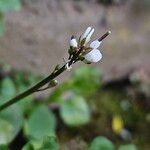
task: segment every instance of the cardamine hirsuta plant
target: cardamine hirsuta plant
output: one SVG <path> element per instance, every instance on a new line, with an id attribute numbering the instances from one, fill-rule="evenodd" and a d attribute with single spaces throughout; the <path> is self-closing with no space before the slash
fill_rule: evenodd
<path id="1" fill-rule="evenodd" d="M 0 111 L 1 111 L 15 103 L 32 94 L 36 92 L 42 91 L 55 86 L 58 84 L 57 80 L 55 80 L 55 78 L 66 70 L 69 70 L 73 67 L 71 66 L 77 62 L 82 61 L 87 64 L 96 63 L 102 59 L 102 55 L 99 49 L 98 51 L 99 46 L 100 47 L 103 40 L 104 39 L 112 32 L 109 31 L 107 32 L 102 36 L 98 39 L 93 41 L 90 44 L 91 36 L 92 36 L 94 32 L 94 28 L 90 27 L 88 27 L 84 33 L 80 36 L 78 40 L 74 37 L 76 36 L 72 36 L 70 41 L 69 46 L 68 52 L 69 56 L 67 60 L 64 59 L 64 64 L 62 65 L 56 65 L 56 66 L 50 75 L 45 78 L 32 87 L 22 93 L 11 99 L 6 102 L 0 106 Z M 45 87 L 43 86 L 48 85 Z"/>

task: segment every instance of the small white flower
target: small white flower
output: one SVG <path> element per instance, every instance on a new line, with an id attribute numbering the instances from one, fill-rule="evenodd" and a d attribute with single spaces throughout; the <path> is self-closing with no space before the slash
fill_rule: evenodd
<path id="1" fill-rule="evenodd" d="M 70 46 L 76 48 L 78 45 L 77 40 L 74 38 L 70 40 Z"/>
<path id="2" fill-rule="evenodd" d="M 89 26 L 81 37 L 81 40 L 85 39 L 88 35 L 90 32 L 92 28 L 90 27 Z"/>
<path id="3" fill-rule="evenodd" d="M 99 46 L 100 48 L 100 46 L 102 42 L 103 41 L 94 40 L 96 41 L 94 41 L 90 44 L 90 48 L 95 49 L 97 49 Z"/>
<path id="4" fill-rule="evenodd" d="M 88 27 L 85 32 L 81 37 L 81 42 L 84 38 L 85 39 L 84 46 L 90 41 L 91 37 L 93 34 L 95 30 L 93 29 L 95 28 L 89 27 Z"/>
<path id="5" fill-rule="evenodd" d="M 86 61 L 87 62 L 91 63 L 95 63 L 101 60 L 102 59 L 102 55 L 100 51 L 98 49 L 94 49 L 92 50 L 88 53 L 85 55 L 84 56 L 84 57 Z"/>

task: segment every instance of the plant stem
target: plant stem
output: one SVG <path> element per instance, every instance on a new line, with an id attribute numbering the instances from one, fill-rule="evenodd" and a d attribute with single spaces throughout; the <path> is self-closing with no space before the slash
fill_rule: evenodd
<path id="1" fill-rule="evenodd" d="M 47 77 L 32 87 L 20 94 L 6 102 L 0 106 L 0 111 L 1 111 L 15 103 L 30 95 L 35 92 L 40 91 L 40 88 L 47 84 L 48 83 L 56 77 L 62 73 L 67 69 L 66 66 L 66 64 L 64 64 L 61 68 L 56 71 L 52 73 Z M 75 53 L 73 55 L 71 59 L 70 57 L 72 56 L 69 56 L 69 62 L 67 62 L 68 64 L 68 66 L 70 66 L 80 60 L 80 59 L 77 58 L 79 57 L 81 52 L 83 51 L 84 47 L 81 46 L 79 50 Z M 101 41 L 107 37 L 111 32 L 109 31 L 108 32 L 107 31 L 104 35 L 97 40 Z M 46 87 L 44 90 L 47 89 Z M 80 42 L 80 37 L 79 40 Z M 43 90 L 42 88 L 41 90 Z"/>
<path id="2" fill-rule="evenodd" d="M 43 80 L 39 82 L 35 85 L 22 93 L 11 99 L 0 106 L 0 111 L 1 111 L 13 104 L 19 101 L 35 92 L 40 88 L 44 86 L 44 85 L 48 83 L 56 77 L 62 73 L 66 70 L 66 65 L 63 66 L 58 70 L 55 72 L 51 74 L 47 77 L 43 79 Z"/>

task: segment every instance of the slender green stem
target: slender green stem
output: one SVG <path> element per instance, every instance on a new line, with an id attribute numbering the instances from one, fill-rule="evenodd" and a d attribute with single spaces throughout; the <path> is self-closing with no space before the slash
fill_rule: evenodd
<path id="1" fill-rule="evenodd" d="M 66 64 L 64 64 L 61 68 L 56 71 L 55 71 L 52 73 L 47 77 L 32 87 L 22 93 L 11 99 L 5 103 L 0 106 L 0 111 L 1 111 L 15 103 L 30 95 L 35 92 L 43 90 L 45 90 L 48 88 L 43 89 L 39 89 L 41 88 L 52 80 L 59 75 L 64 72 L 67 68 L 66 69 Z M 69 62 L 67 62 L 68 66 L 70 66 L 80 60 L 78 57 L 79 57 L 82 52 L 84 48 L 82 45 L 79 50 L 78 48 L 78 51 L 74 53 L 70 56 L 69 57 Z M 107 37 L 111 32 L 109 30 L 108 32 L 103 35 L 103 36 L 98 39 L 100 41 L 101 41 Z M 79 44 L 80 42 L 80 37 L 79 39 Z M 71 57 L 72 55 L 72 59 Z"/>
<path id="2" fill-rule="evenodd" d="M 66 65 L 63 66 L 58 70 L 55 72 L 51 74 L 47 77 L 32 87 L 22 93 L 11 99 L 5 103 L 0 106 L 0 111 L 1 111 L 13 104 L 19 101 L 35 92 L 40 88 L 44 86 L 44 85 L 48 83 L 56 77 L 62 73 L 66 70 Z"/>

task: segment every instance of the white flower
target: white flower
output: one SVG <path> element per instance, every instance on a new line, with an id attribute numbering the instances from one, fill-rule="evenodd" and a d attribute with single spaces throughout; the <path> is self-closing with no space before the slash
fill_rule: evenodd
<path id="1" fill-rule="evenodd" d="M 90 48 L 95 49 L 96 49 L 101 45 L 102 41 L 94 40 L 96 41 L 94 41 L 90 44 Z"/>
<path id="2" fill-rule="evenodd" d="M 88 53 L 85 55 L 84 54 L 85 62 L 91 63 L 95 63 L 101 60 L 102 58 L 102 56 L 101 52 L 96 48 L 99 48 L 100 44 L 101 46 L 102 41 L 94 40 L 96 41 L 91 42 L 90 47 L 91 48 L 93 49 Z"/>
<path id="3" fill-rule="evenodd" d="M 77 40 L 74 38 L 70 40 L 70 46 L 76 48 L 78 45 Z"/>
<path id="4" fill-rule="evenodd" d="M 81 37 L 81 40 L 85 39 L 90 32 L 92 28 L 90 27 L 89 26 Z"/>
<path id="5" fill-rule="evenodd" d="M 93 29 L 95 28 L 88 27 L 84 33 L 81 37 L 81 42 L 84 38 L 85 39 L 84 46 L 90 41 L 91 37 L 93 34 L 95 30 Z"/>
<path id="6" fill-rule="evenodd" d="M 85 55 L 84 56 L 84 57 L 86 61 L 86 62 L 91 63 L 95 63 L 101 60 L 102 59 L 102 55 L 100 51 L 98 49 L 94 49 L 92 50 L 88 53 Z"/>

